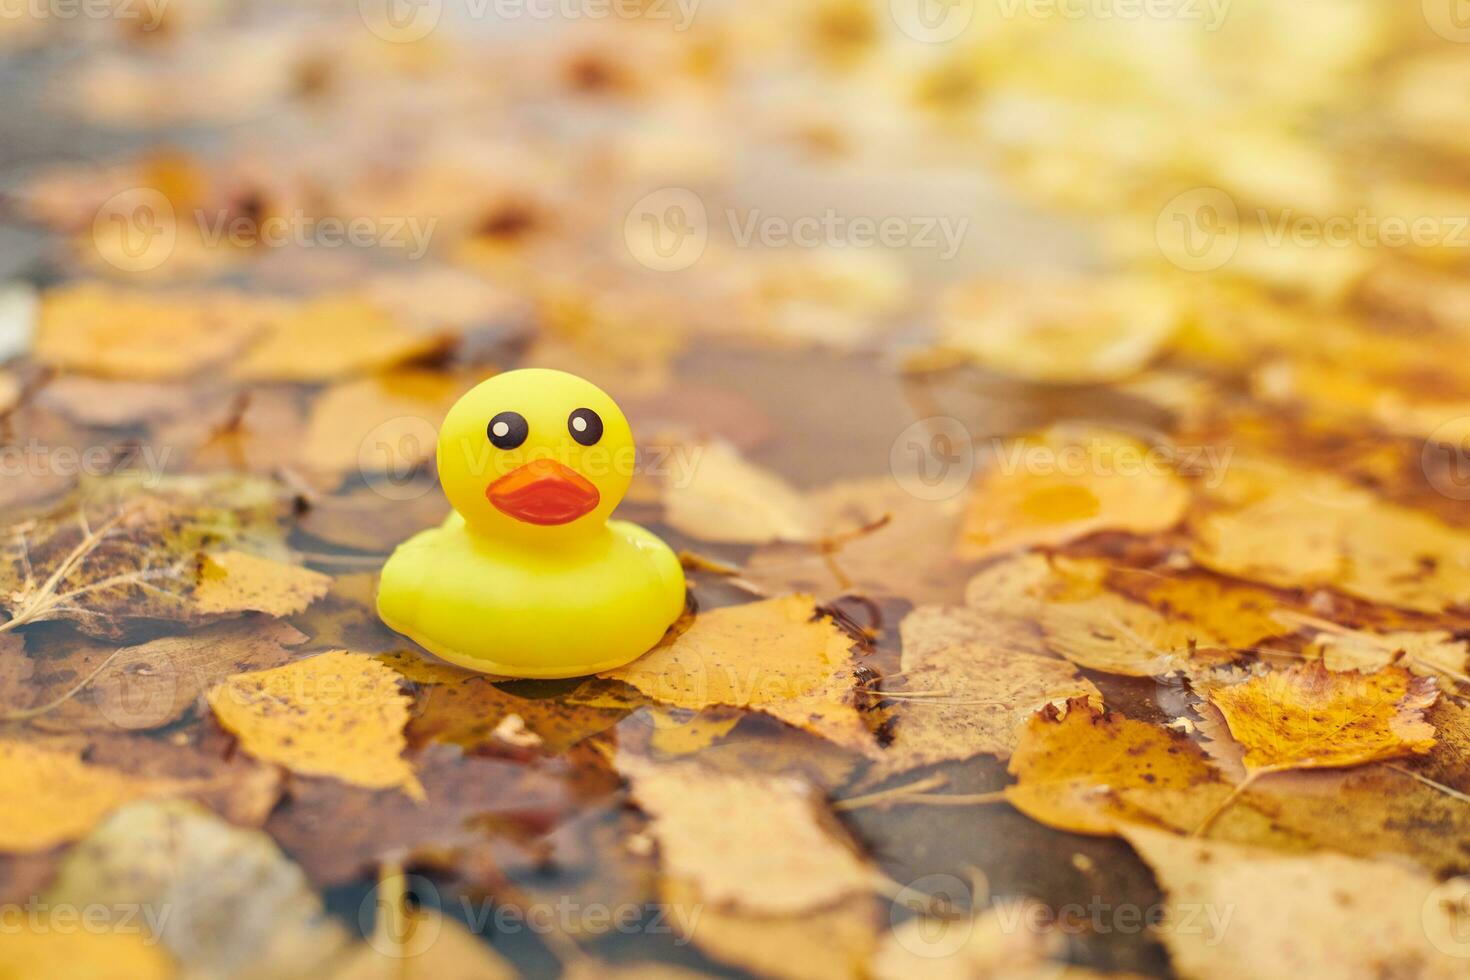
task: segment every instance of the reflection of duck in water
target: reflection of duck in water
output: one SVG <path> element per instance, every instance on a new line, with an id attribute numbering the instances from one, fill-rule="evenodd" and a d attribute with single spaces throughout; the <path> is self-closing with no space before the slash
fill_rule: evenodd
<path id="1" fill-rule="evenodd" d="M 608 395 L 582 378 L 552 370 L 526 369 L 495 376 L 469 391 L 450 411 L 438 435 L 439 478 L 454 511 L 441 527 L 418 534 L 397 549 L 382 570 L 377 606 L 384 623 L 446 660 L 474 670 L 517 677 L 558 678 L 598 672 L 627 663 L 654 646 L 685 607 L 685 583 L 679 561 L 667 544 L 637 525 L 607 519 L 629 488 L 636 451 L 626 417 Z"/>

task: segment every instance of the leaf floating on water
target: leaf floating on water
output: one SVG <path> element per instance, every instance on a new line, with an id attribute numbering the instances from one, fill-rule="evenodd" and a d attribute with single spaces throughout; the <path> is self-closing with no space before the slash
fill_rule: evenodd
<path id="1" fill-rule="evenodd" d="M 236 551 L 210 553 L 203 558 L 192 598 L 195 609 L 204 614 L 223 614 L 253 611 L 280 617 L 299 613 L 330 590 L 332 580 L 330 576 L 301 567 Z"/>
<path id="2" fill-rule="evenodd" d="M 116 812 L 68 854 L 53 885 L 43 898 L 54 906 L 101 907 L 119 918 L 114 925 L 141 929 L 177 960 L 186 976 L 277 977 L 312 977 L 346 942 L 344 931 L 325 910 L 303 874 L 263 832 L 239 829 L 194 804 L 178 801 L 135 803 Z"/>
<path id="3" fill-rule="evenodd" d="M 1059 829 L 1085 834 L 1115 834 L 1123 824 L 1140 823 L 1184 830 L 1194 826 L 1230 790 L 1201 749 L 1183 735 L 1092 706 L 1086 699 L 1071 699 L 1063 712 L 1050 705 L 1033 716 L 1023 730 L 1007 769 L 1018 781 L 1005 789 L 1006 799 L 1033 819 Z"/>
<path id="4" fill-rule="evenodd" d="M 1250 675 L 1236 684 L 1218 679 L 1199 685 L 1200 691 L 1225 720 L 1229 736 L 1243 749 L 1242 761 L 1248 772 L 1263 772 L 1302 768 L 1336 768 L 1429 753 L 1435 743 L 1435 729 L 1423 715 L 1439 696 L 1433 680 L 1415 676 L 1400 666 L 1389 666 L 1372 673 L 1331 672 L 1318 662 Z"/>
<path id="5" fill-rule="evenodd" d="M 468 385 L 454 376 L 425 371 L 400 370 L 334 385 L 315 400 L 300 454 L 300 466 L 306 470 L 337 475 L 387 473 L 397 477 L 434 458 L 437 430 L 445 414 Z"/>
<path id="6" fill-rule="evenodd" d="M 232 375 L 243 380 L 312 382 L 330 381 L 355 374 L 390 368 L 443 348 L 444 337 L 409 326 L 366 299 L 351 294 L 323 295 L 287 308 L 269 323 L 269 331 L 231 368 Z"/>
<path id="7" fill-rule="evenodd" d="M 1097 429 L 1055 428 L 1033 438 L 1014 440 L 996 448 L 993 458 L 971 492 L 958 546 L 961 557 L 983 558 L 1030 546 L 1056 546 L 1105 531 L 1147 534 L 1168 530 L 1180 521 L 1190 498 L 1187 486 L 1174 470 L 1167 454 L 1120 433 Z"/>
<path id="8" fill-rule="evenodd" d="M 905 618 L 900 628 L 903 639 L 902 682 L 889 684 L 873 692 L 875 699 L 890 695 L 897 699 L 891 744 L 868 753 L 875 761 L 864 781 L 871 782 L 921 766 L 987 754 L 1005 759 L 1016 745 L 1017 732 L 1032 712 L 1046 703 L 1076 697 L 1101 699 L 1099 691 L 1066 661 L 1045 655 L 1024 632 L 972 610 L 922 606 Z"/>
<path id="9" fill-rule="evenodd" d="M 369 656 L 343 651 L 333 651 L 273 669 L 236 675 L 209 690 L 208 700 L 220 724 L 239 738 L 243 749 L 259 759 L 277 763 L 302 775 L 331 777 L 367 788 L 397 788 L 416 800 L 424 799 L 424 791 L 410 764 L 401 756 L 406 746 L 404 729 L 409 720 L 410 699 L 400 690 L 398 674 Z"/>
<path id="10" fill-rule="evenodd" d="M 42 364 L 131 381 L 181 379 L 225 360 L 262 333 L 282 310 L 278 302 L 226 291 L 185 293 L 129 289 L 94 283 L 80 283 L 49 290 L 43 295 L 34 354 Z"/>
<path id="11" fill-rule="evenodd" d="M 170 479 L 151 489 L 131 480 L 114 478 L 87 483 L 72 497 L 39 518 L 9 527 L 8 544 L 0 569 L 0 605 L 12 618 L 0 631 L 38 622 L 67 620 L 91 636 L 121 639 L 135 620 L 197 621 L 209 616 L 192 602 L 203 550 L 237 542 L 255 549 L 284 551 L 279 521 L 287 509 L 283 490 L 271 482 L 229 477 Z"/>
<path id="12" fill-rule="evenodd" d="M 761 544 L 778 541 L 811 541 L 819 533 L 817 512 L 808 499 L 778 476 L 744 459 L 735 448 L 722 441 L 696 445 L 690 449 L 688 472 L 674 472 L 667 477 L 663 496 L 669 525 L 697 539 L 714 542 Z"/>
<path id="13" fill-rule="evenodd" d="M 1135 826 L 1124 829 L 1124 836 L 1156 874 L 1166 896 L 1165 922 L 1175 927 L 1158 931 L 1180 976 L 1219 980 L 1244 976 L 1369 977 L 1400 975 L 1440 980 L 1464 976 L 1466 915 L 1462 904 L 1431 876 L 1390 861 L 1366 860 L 1325 853 L 1297 856 L 1257 848 L 1187 839 L 1165 832 Z"/>
<path id="14" fill-rule="evenodd" d="M 1046 925 L 1053 912 L 1041 903 L 1024 900 L 999 902 L 980 914 L 944 909 L 949 914 L 917 915 L 897 925 L 884 939 L 870 967 L 874 980 L 905 980 L 915 976 L 936 977 L 942 980 L 1001 977 L 1011 980 L 1048 980 L 1059 977 L 1081 980 L 1104 975 L 1063 963 L 1067 938 L 1062 929 Z"/>
<path id="15" fill-rule="evenodd" d="M 650 834 L 658 841 L 664 873 L 685 879 L 702 900 L 723 908 L 770 915 L 804 913 L 827 907 L 849 896 L 874 890 L 879 880 L 876 873 L 847 842 L 838 839 L 820 815 L 821 800 L 811 786 L 800 780 L 718 772 L 691 761 L 656 764 L 620 753 L 616 766 L 630 781 L 634 798 L 651 819 Z"/>
<path id="16" fill-rule="evenodd" d="M 1030 381 L 1065 384 L 1085 384 L 1122 379 L 1144 368 L 1161 350 L 1179 324 L 1179 313 L 1168 292 L 1153 284 L 1114 277 L 1096 277 L 1091 279 L 984 282 L 953 287 L 943 299 L 941 344 L 965 354 L 983 366 Z"/>
<path id="17" fill-rule="evenodd" d="M 718 705 L 755 709 L 849 747 L 864 749 L 873 741 L 857 705 L 853 639 L 826 617 L 819 616 L 811 596 L 788 596 L 700 613 L 687 630 L 667 640 L 631 664 L 600 675 L 632 685 L 654 701 L 693 710 Z"/>
<path id="18" fill-rule="evenodd" d="M 144 932 L 100 931 L 93 929 L 61 930 L 54 928 L 33 929 L 22 917 L 22 927 L 0 934 L 0 976 L 17 978 L 42 977 L 66 977 L 70 980 L 174 980 L 178 970 L 171 956 Z"/>
<path id="19" fill-rule="evenodd" d="M 1470 590 L 1470 533 L 1446 525 L 1430 515 L 1381 500 L 1368 491 L 1331 474 L 1290 467 L 1276 460 L 1235 459 L 1218 488 L 1207 492 L 1205 509 L 1190 520 L 1196 561 L 1223 574 L 1289 588 L 1326 587 L 1374 602 L 1435 614 L 1462 602 Z"/>

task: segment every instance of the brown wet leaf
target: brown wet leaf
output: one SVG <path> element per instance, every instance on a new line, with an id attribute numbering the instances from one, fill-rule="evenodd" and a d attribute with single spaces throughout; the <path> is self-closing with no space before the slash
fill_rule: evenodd
<path id="1" fill-rule="evenodd" d="M 81 375 L 65 375 L 49 381 L 39 395 L 39 400 L 74 421 L 84 425 L 106 427 L 126 427 L 178 416 L 190 410 L 198 397 L 190 387 L 178 384 L 126 381 L 94 378 Z"/>
<path id="2" fill-rule="evenodd" d="M 112 815 L 69 853 L 45 899 L 53 904 L 100 905 L 112 916 L 140 915 L 138 910 L 172 908 L 172 914 L 153 922 L 138 923 L 191 974 L 254 977 L 302 975 L 327 960 L 347 942 L 344 930 L 325 910 L 302 873 L 265 834 L 232 826 L 198 806 L 180 800 L 131 804 Z M 188 896 L 186 906 L 179 907 L 180 896 Z"/>
<path id="3" fill-rule="evenodd" d="M 341 547 L 363 551 L 388 553 L 400 543 L 418 532 L 441 524 L 451 511 L 443 495 L 431 486 L 425 485 L 422 492 L 405 499 L 396 499 L 400 494 L 385 495 L 372 488 L 357 489 L 341 495 L 319 498 L 309 512 L 298 522 L 298 526 L 307 533 Z"/>
<path id="4" fill-rule="evenodd" d="M 280 550 L 281 531 L 278 522 L 286 510 L 285 494 L 275 484 L 241 477 L 172 478 L 153 488 L 122 477 L 86 483 L 75 495 L 38 518 L 12 525 L 7 534 L 9 545 L 0 566 L 0 604 L 12 617 L 6 628 L 53 620 L 68 620 L 90 635 L 115 639 L 124 636 L 134 620 L 198 621 L 215 614 L 199 608 L 193 600 L 204 550 L 239 543 Z"/>
<path id="5" fill-rule="evenodd" d="M 967 609 L 922 606 L 905 618 L 900 628 L 903 639 L 902 680 L 885 684 L 875 697 L 891 693 L 897 698 L 891 743 L 868 754 L 876 761 L 864 781 L 871 782 L 924 765 L 988 754 L 1005 759 L 1016 745 L 1019 731 L 1033 711 L 1047 703 L 1076 697 L 1101 699 L 1098 690 L 1066 661 L 1047 656 L 1035 647 L 1033 638 L 996 624 L 991 618 Z"/>
<path id="6" fill-rule="evenodd" d="M 416 800 L 423 800 L 423 789 L 408 762 L 402 758 L 410 701 L 400 690 L 398 674 L 371 657 L 339 650 L 325 653 L 279 667 L 235 675 L 213 687 L 206 695 L 219 723 L 238 737 L 244 750 L 257 758 L 278 763 L 302 775 L 328 776 L 368 788 L 398 788 Z"/>
<path id="7" fill-rule="evenodd" d="M 702 612 L 685 631 L 664 640 L 658 647 L 627 666 L 599 675 L 627 683 L 655 701 L 689 710 L 722 705 L 758 710 L 848 747 L 863 749 L 873 742 L 857 706 L 854 639 L 818 613 L 811 596 L 794 595 Z"/>
<path id="8" fill-rule="evenodd" d="M 306 636 L 285 623 L 247 620 L 211 626 L 182 636 L 164 638 L 117 650 L 93 644 L 71 644 L 63 656 L 39 660 L 33 701 L 38 705 L 61 701 L 57 707 L 33 719 L 34 726 L 55 731 L 138 731 L 159 728 L 180 718 L 211 686 L 239 672 L 265 669 L 287 663 L 300 655 L 290 648 L 305 642 Z M 74 696 L 66 696 L 81 686 Z"/>

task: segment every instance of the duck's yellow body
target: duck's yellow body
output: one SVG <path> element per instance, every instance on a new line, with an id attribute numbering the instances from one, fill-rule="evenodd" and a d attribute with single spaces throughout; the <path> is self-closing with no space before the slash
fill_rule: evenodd
<path id="1" fill-rule="evenodd" d="M 456 512 L 439 528 L 421 533 L 399 547 L 382 570 L 377 610 L 385 623 L 443 659 L 482 672 L 525 678 L 560 678 L 598 672 L 625 664 L 654 646 L 685 607 L 685 582 L 679 561 L 666 544 L 640 526 L 606 519 L 631 482 L 634 457 L 632 435 L 620 410 L 605 393 L 576 376 L 536 368 L 499 375 L 474 388 L 451 410 L 439 434 L 438 459 L 441 483 Z"/>

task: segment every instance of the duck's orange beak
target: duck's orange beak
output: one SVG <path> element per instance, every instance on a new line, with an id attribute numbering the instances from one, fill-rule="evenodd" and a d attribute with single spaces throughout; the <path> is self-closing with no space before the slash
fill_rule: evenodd
<path id="1" fill-rule="evenodd" d="M 555 460 L 541 458 L 523 465 L 496 480 L 487 487 L 486 496 L 498 510 L 520 521 L 537 525 L 558 525 L 571 522 L 594 510 L 600 502 L 600 495 L 596 487 L 582 475 Z"/>

